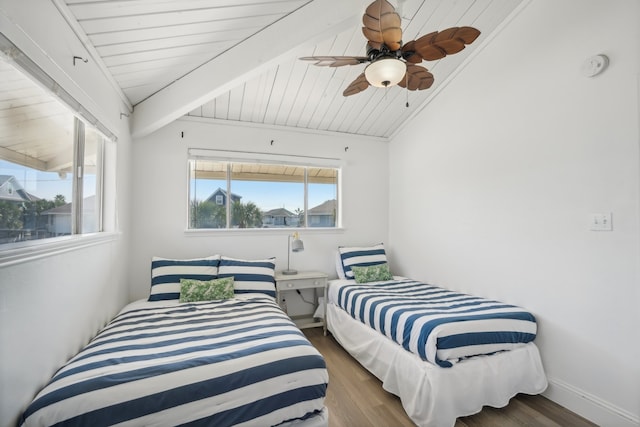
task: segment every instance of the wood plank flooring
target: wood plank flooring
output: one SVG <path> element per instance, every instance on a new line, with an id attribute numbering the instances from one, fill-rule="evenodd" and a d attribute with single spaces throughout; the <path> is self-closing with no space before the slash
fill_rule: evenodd
<path id="1" fill-rule="evenodd" d="M 367 371 L 340 346 L 331 335 L 324 336 L 321 328 L 304 329 L 304 333 L 325 358 L 328 368 L 330 380 L 326 402 L 329 412 L 329 427 L 411 427 L 415 425 L 406 414 L 398 397 L 383 390 L 381 383 L 378 379 Z M 458 419 L 455 427 L 569 427 L 592 427 L 596 425 L 541 396 L 518 395 L 512 399 L 507 407 L 499 409 L 486 407 L 478 414 Z"/>

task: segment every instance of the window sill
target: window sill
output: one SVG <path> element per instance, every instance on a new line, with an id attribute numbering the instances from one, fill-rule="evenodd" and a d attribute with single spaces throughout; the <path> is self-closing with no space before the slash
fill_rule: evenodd
<path id="1" fill-rule="evenodd" d="M 119 239 L 121 233 L 117 232 L 102 232 L 82 235 L 67 236 L 12 244 L 7 244 L 0 248 L 0 268 L 31 261 L 72 251 L 114 241 Z"/>
<path id="2" fill-rule="evenodd" d="M 280 235 L 285 234 L 289 234 L 296 232 L 303 234 L 341 234 L 345 232 L 345 228 L 327 228 L 322 227 L 296 228 L 277 228 L 254 228 L 232 229 L 186 229 L 184 232 L 185 236 L 191 236 L 195 237 L 200 236 L 206 236 L 226 234 L 262 235 L 275 234 Z"/>

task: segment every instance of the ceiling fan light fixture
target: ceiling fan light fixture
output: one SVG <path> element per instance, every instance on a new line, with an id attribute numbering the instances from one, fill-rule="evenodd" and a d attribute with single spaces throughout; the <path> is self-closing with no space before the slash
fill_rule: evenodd
<path id="1" fill-rule="evenodd" d="M 370 85 L 377 87 L 389 87 L 398 84 L 406 74 L 406 64 L 401 60 L 394 58 L 382 58 L 373 62 L 367 66 L 364 72 L 366 78 Z"/>
<path id="2" fill-rule="evenodd" d="M 343 92 L 343 96 L 347 97 L 362 92 L 370 86 L 382 88 L 398 85 L 410 91 L 430 89 L 434 81 L 434 76 L 424 67 L 417 65 L 424 61 L 434 61 L 459 52 L 475 41 L 481 32 L 475 28 L 466 26 L 448 28 L 444 30 L 432 32 L 405 43 L 402 42 L 402 13 L 398 13 L 389 0 L 374 0 L 366 9 L 362 19 L 362 30 L 367 41 L 366 56 L 321 56 L 301 57 L 302 60 L 314 61 L 315 65 L 337 67 L 369 63 L 364 72 L 359 74 L 355 80 L 351 82 Z"/>

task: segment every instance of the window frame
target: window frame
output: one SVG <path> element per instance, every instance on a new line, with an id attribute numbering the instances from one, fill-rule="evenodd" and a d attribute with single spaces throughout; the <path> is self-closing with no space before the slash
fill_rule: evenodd
<path id="1" fill-rule="evenodd" d="M 280 155 L 269 153 L 190 148 L 188 151 L 186 172 L 186 222 L 185 233 L 197 233 L 264 232 L 284 231 L 289 232 L 293 229 L 300 231 L 331 231 L 342 230 L 342 172 L 343 166 L 340 159 L 319 157 L 290 155 Z M 304 168 L 304 227 L 297 227 L 235 228 L 231 227 L 231 204 L 226 202 L 226 228 L 191 228 L 191 191 L 192 161 L 196 160 L 228 163 L 226 174 L 226 191 L 229 196 L 231 189 L 231 165 L 235 163 L 264 164 L 284 166 L 294 166 Z M 334 227 L 309 227 L 308 216 L 308 168 L 324 168 L 336 170 L 336 218 Z"/>
<path id="2" fill-rule="evenodd" d="M 46 72 L 25 54 L 0 31 L 0 55 L 7 62 L 35 84 L 39 86 L 54 99 L 67 109 L 74 119 L 73 132 L 73 177 L 71 201 L 71 223 L 72 233 L 68 235 L 0 244 L 0 267 L 49 256 L 114 240 L 119 237 L 120 232 L 108 232 L 104 230 L 104 206 L 105 152 L 107 144 L 116 142 L 117 138 L 114 134 L 67 92 Z M 84 194 L 82 190 L 85 172 L 84 146 L 88 127 L 100 136 L 100 145 L 96 153 L 96 172 L 95 176 L 96 196 L 99 206 L 96 216 L 96 231 L 82 233 L 83 201 Z"/>

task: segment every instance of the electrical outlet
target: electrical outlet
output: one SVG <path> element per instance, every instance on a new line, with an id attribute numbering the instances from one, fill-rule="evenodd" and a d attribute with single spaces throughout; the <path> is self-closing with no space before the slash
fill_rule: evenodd
<path id="1" fill-rule="evenodd" d="M 612 213 L 591 213 L 590 216 L 590 230 L 595 231 L 612 231 Z"/>

